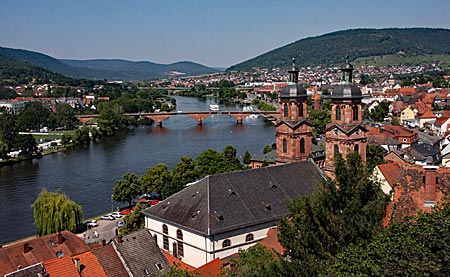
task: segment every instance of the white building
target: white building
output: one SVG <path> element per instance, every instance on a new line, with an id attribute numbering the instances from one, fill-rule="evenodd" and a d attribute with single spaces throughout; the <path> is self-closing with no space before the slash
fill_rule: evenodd
<path id="1" fill-rule="evenodd" d="M 217 258 L 223 258 L 236 253 L 241 249 L 247 249 L 265 237 L 269 228 L 275 226 L 281 218 L 289 215 L 287 199 L 296 198 L 301 195 L 309 195 L 313 193 L 324 179 L 321 170 L 311 161 L 299 162 L 208 176 L 191 185 L 156 205 L 143 211 L 145 217 L 145 226 L 155 238 L 159 247 L 168 251 L 194 267 L 199 267 Z"/>

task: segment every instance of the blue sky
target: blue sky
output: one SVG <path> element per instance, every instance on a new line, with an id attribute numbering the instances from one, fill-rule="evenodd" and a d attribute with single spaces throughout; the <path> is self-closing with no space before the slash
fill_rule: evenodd
<path id="1" fill-rule="evenodd" d="M 450 28 L 450 0 L 379 0 L 375 1 L 355 0 L 328 1 L 322 0 L 307 1 L 259 0 L 135 0 L 76 0 L 72 1 L 50 0 L 0 0 L 0 7 L 2 11 L 0 18 L 0 46 L 31 50 L 47 54 L 57 58 L 76 59 L 117 58 L 137 61 L 141 60 L 165 63 L 188 60 L 215 67 L 227 67 L 303 38 L 316 36 L 335 31 L 358 28 L 408 27 L 427 27 Z"/>

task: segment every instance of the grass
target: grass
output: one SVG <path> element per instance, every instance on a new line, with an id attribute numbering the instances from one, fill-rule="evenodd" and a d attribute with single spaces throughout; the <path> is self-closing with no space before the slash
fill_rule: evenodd
<path id="1" fill-rule="evenodd" d="M 44 139 L 57 139 L 61 138 L 63 134 L 73 135 L 76 132 L 72 130 L 69 131 L 60 131 L 56 132 L 40 133 L 33 133 L 33 136 L 35 140 Z"/>
<path id="2" fill-rule="evenodd" d="M 390 55 L 386 55 L 366 57 L 357 59 L 353 62 L 355 66 L 383 66 L 405 64 L 405 65 L 412 64 L 410 65 L 417 64 L 425 64 L 437 63 L 444 67 L 450 64 L 450 55 L 431 55 L 411 56 L 403 54 L 392 54 Z"/>

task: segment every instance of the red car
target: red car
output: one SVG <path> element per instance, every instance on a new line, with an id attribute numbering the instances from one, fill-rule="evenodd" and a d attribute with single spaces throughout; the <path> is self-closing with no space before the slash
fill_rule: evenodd
<path id="1" fill-rule="evenodd" d="M 127 208 L 126 208 L 120 211 L 121 216 L 122 215 L 126 215 L 130 213 L 131 213 L 131 209 Z"/>

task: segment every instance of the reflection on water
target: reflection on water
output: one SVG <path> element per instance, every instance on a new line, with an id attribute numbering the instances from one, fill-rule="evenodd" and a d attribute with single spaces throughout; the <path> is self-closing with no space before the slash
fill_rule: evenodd
<path id="1" fill-rule="evenodd" d="M 179 161 L 182 156 L 196 157 L 199 153 L 207 149 L 222 151 L 228 144 L 235 147 L 240 158 L 247 149 L 253 154 L 260 153 L 266 144 L 273 144 L 275 129 L 271 123 L 259 118 L 253 119 L 245 118 L 242 125 L 237 125 L 235 119 L 227 115 L 218 114 L 205 119 L 202 126 L 198 126 L 196 121 L 186 116 L 175 116 L 164 120 L 163 127 L 149 126 L 140 126 L 127 132 L 122 132 L 113 137 L 103 138 L 100 142 L 65 153 L 55 153 L 38 159 L 0 168 L 0 233 L 0 244 L 22 238 L 34 234 L 32 204 L 43 187 L 51 191 L 59 189 L 83 207 L 85 219 L 108 211 L 121 204 L 111 202 L 112 189 L 125 172 L 134 172 L 141 176 L 149 168 L 159 163 L 165 163 L 172 169 Z M 177 97 L 177 110 L 190 111 L 203 111 L 208 109 L 211 100 L 199 101 L 194 98 Z M 242 110 L 237 104 L 222 108 L 232 110 Z"/>

